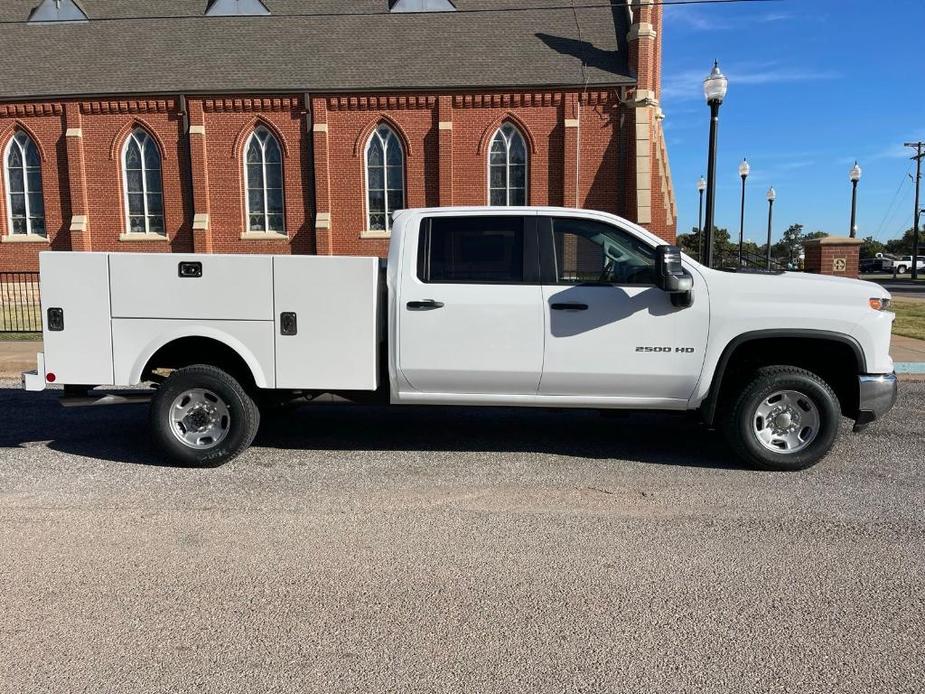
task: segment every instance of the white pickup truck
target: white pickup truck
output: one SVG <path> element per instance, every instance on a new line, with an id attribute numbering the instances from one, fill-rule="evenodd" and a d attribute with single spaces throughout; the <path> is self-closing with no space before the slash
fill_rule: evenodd
<path id="1" fill-rule="evenodd" d="M 798 470 L 820 461 L 834 445 L 842 416 L 853 419 L 858 431 L 886 413 L 894 404 L 898 388 L 889 351 L 891 327 L 890 296 L 877 284 L 807 274 L 717 271 L 704 267 L 639 226 L 605 213 L 555 208 L 442 208 L 403 211 L 395 214 L 388 261 L 359 257 L 42 253 L 40 270 L 45 345 L 36 372 L 22 375 L 25 389 L 37 391 L 63 383 L 65 398 L 124 402 L 134 393 L 99 391 L 100 386 L 146 386 L 138 395 L 151 400 L 151 426 L 156 443 L 173 459 L 192 464 L 218 463 L 242 453 L 254 440 L 261 414 L 284 402 L 358 401 L 396 404 L 697 411 L 706 425 L 723 429 L 734 451 L 749 464 L 767 469 Z"/>

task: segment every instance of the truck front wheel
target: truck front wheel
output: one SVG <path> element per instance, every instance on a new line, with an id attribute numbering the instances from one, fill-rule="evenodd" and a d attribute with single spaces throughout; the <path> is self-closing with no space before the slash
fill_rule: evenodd
<path id="1" fill-rule="evenodd" d="M 160 449 L 177 462 L 188 465 L 218 465 L 239 455 L 251 445 L 259 426 L 259 410 L 251 397 L 231 375 L 217 368 L 205 365 L 196 365 L 175 370 L 159 388 L 151 404 L 150 421 L 153 438 Z"/>
<path id="2" fill-rule="evenodd" d="M 837 396 L 825 381 L 809 371 L 790 366 L 772 366 L 759 369 L 734 398 L 732 406 L 724 418 L 724 432 L 730 445 L 741 458 L 753 467 L 766 470 L 793 471 L 809 468 L 825 457 L 834 445 L 838 432 L 840 416 L 840 408 Z"/>

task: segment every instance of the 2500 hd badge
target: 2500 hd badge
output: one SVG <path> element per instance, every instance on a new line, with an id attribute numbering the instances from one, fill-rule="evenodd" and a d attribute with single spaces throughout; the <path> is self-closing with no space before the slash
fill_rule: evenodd
<path id="1" fill-rule="evenodd" d="M 676 353 L 691 354 L 697 351 L 692 347 L 661 347 L 639 346 L 634 350 L 638 353 Z"/>

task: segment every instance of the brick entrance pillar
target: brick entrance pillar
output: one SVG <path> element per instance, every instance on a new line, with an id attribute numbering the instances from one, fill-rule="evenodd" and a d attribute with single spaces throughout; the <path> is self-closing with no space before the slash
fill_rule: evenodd
<path id="1" fill-rule="evenodd" d="M 857 238 L 830 236 L 829 237 L 809 240 L 804 243 L 805 259 L 805 271 L 811 273 L 856 278 L 859 274 L 859 254 L 862 241 Z"/>

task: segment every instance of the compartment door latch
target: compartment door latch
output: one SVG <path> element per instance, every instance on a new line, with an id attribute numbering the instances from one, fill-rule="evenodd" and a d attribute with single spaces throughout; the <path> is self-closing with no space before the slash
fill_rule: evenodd
<path id="1" fill-rule="evenodd" d="M 178 275 L 181 278 L 201 278 L 203 274 L 202 262 L 179 262 Z"/>
<path id="2" fill-rule="evenodd" d="M 280 334 L 283 336 L 293 336 L 297 335 L 298 331 L 297 314 L 294 312 L 283 312 L 280 316 Z"/>

